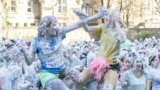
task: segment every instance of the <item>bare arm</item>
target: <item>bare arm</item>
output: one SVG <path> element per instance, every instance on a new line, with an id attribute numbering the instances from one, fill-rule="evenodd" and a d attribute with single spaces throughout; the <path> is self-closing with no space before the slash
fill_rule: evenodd
<path id="1" fill-rule="evenodd" d="M 67 33 L 73 30 L 77 29 L 81 27 L 82 21 L 80 21 L 78 22 L 73 24 L 69 26 L 61 28 L 60 30 L 63 30 Z"/>
<path id="2" fill-rule="evenodd" d="M 109 15 L 108 12 L 109 11 L 105 8 L 101 8 L 99 12 L 100 13 L 95 14 L 97 15 L 89 16 L 81 11 L 82 10 L 74 10 L 74 12 L 80 19 L 81 20 L 83 21 L 82 26 L 87 32 L 96 32 L 98 29 L 98 25 L 90 26 L 88 26 L 87 22 L 91 19 L 96 20 L 97 19 L 101 19 L 99 18 L 105 17 Z"/>
<path id="3" fill-rule="evenodd" d="M 22 52 L 24 56 L 26 64 L 29 65 L 33 64 L 32 63 L 35 59 L 35 54 L 37 53 L 31 52 L 29 53 L 31 54 L 25 53 L 27 52 L 23 49 L 22 48 Z"/>
<path id="4" fill-rule="evenodd" d="M 126 25 L 121 23 L 123 22 L 119 23 L 122 24 L 122 28 L 118 23 L 119 22 L 114 23 L 116 24 L 117 33 L 116 37 L 119 41 L 120 39 L 120 42 L 124 42 L 126 39 L 126 32 L 123 30 L 127 27 L 123 26 Z"/>
<path id="5" fill-rule="evenodd" d="M 98 26 L 89 26 L 86 24 L 85 23 L 86 27 L 85 25 L 84 27 L 87 32 L 96 32 L 98 30 Z"/>
<path id="6" fill-rule="evenodd" d="M 91 16 L 79 21 L 80 22 L 78 22 L 67 27 L 65 27 L 62 29 L 66 32 L 69 32 L 76 29 L 81 27 L 82 25 L 86 31 L 92 31 L 97 30 L 97 26 L 93 26 L 93 28 L 91 25 L 91 27 L 86 24 L 87 22 L 101 18 L 103 15 L 101 12 L 96 14 L 92 16 Z"/>

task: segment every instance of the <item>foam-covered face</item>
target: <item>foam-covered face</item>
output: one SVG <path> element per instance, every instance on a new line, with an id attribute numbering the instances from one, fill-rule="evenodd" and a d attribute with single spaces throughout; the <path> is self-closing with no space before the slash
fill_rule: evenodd
<path id="1" fill-rule="evenodd" d="M 125 65 L 127 69 L 130 69 L 131 67 L 131 61 L 128 59 L 125 60 Z"/>
<path id="2" fill-rule="evenodd" d="M 152 63 L 153 67 L 157 67 L 159 65 L 160 61 L 158 58 L 158 57 L 157 55 Z"/>
<path id="3" fill-rule="evenodd" d="M 142 60 L 138 59 L 134 62 L 134 66 L 136 70 L 142 70 L 143 66 Z"/>
<path id="4" fill-rule="evenodd" d="M 109 15 L 108 18 L 104 18 L 105 21 L 108 26 L 112 26 L 113 24 L 113 20 L 111 15 Z"/>
<path id="5" fill-rule="evenodd" d="M 111 13 L 113 14 L 109 14 L 108 17 L 109 18 L 104 18 L 106 22 L 108 25 L 109 26 L 113 28 L 117 27 L 116 26 L 116 22 L 118 22 L 119 18 L 119 14 L 117 14 Z"/>
<path id="6" fill-rule="evenodd" d="M 110 24 L 110 25 L 114 23 L 113 16 L 110 16 L 108 20 L 108 24 Z"/>
<path id="7" fill-rule="evenodd" d="M 57 20 L 53 19 L 52 21 L 51 19 L 51 22 L 49 26 L 47 31 L 48 35 L 53 36 L 57 36 L 59 31 L 59 29 L 57 25 Z"/>

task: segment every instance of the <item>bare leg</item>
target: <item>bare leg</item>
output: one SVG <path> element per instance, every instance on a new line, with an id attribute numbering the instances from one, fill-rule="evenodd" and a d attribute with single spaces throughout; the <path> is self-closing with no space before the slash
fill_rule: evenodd
<path id="1" fill-rule="evenodd" d="M 117 80 L 119 76 L 119 74 L 115 71 L 111 69 L 105 74 L 104 79 L 104 86 L 103 90 L 113 90 L 115 85 L 116 85 Z"/>
<path id="2" fill-rule="evenodd" d="M 85 68 L 82 72 L 83 73 L 80 73 L 79 77 L 79 81 L 76 85 L 76 90 L 83 90 L 83 86 L 90 81 L 92 81 L 94 77 L 93 78 L 93 74 L 90 72 L 89 68 Z"/>

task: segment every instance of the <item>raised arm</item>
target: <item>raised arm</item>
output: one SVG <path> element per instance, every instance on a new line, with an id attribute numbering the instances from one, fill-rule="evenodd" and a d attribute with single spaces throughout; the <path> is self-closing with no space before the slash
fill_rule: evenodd
<path id="1" fill-rule="evenodd" d="M 93 31 L 93 32 L 97 30 L 97 26 L 88 26 L 87 22 L 85 22 L 85 19 L 89 17 L 88 15 L 84 13 L 79 10 L 74 10 L 74 12 L 80 19 L 81 20 L 83 21 L 82 27 L 88 32 Z"/>
<path id="2" fill-rule="evenodd" d="M 36 54 L 33 50 L 35 49 L 32 49 L 36 47 L 35 46 L 34 44 L 36 44 L 32 42 L 30 49 L 31 50 L 27 50 L 22 46 L 21 45 L 21 50 L 24 56 L 25 61 L 27 65 L 31 65 L 34 60 L 35 62 L 35 58 Z"/>
<path id="3" fill-rule="evenodd" d="M 94 18 L 96 19 L 93 20 L 98 19 L 100 19 L 100 18 L 95 18 L 97 16 L 96 15 L 90 16 L 89 16 L 81 11 L 79 10 L 74 10 L 74 13 L 83 21 L 82 26 L 87 32 L 96 32 L 98 29 L 98 25 L 92 26 L 88 26 L 87 22 L 88 24 L 88 18 L 91 19 L 89 18 Z M 109 13 L 109 10 L 108 12 L 107 8 L 102 7 L 98 13 L 99 15 L 100 13 L 102 19 L 103 18 L 104 18 L 108 17 Z"/>
<path id="4" fill-rule="evenodd" d="M 97 30 L 97 26 L 93 26 L 91 27 L 87 25 L 88 22 L 94 20 L 102 18 L 104 16 L 104 12 L 101 11 L 96 14 L 92 16 L 90 16 L 84 17 L 86 15 L 82 15 L 84 16 L 82 17 L 81 16 L 81 14 L 79 14 L 80 16 L 79 17 L 82 18 L 80 21 L 77 22 L 67 27 L 65 27 L 62 29 L 66 31 L 64 32 L 69 32 L 73 30 L 81 27 L 81 26 L 84 27 L 85 30 L 88 31 L 92 31 Z"/>

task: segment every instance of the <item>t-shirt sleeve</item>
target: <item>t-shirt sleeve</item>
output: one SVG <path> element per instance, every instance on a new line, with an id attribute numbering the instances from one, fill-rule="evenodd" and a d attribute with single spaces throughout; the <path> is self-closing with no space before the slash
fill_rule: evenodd
<path id="1" fill-rule="evenodd" d="M 102 24 L 98 25 L 98 27 L 96 33 L 99 37 L 100 36 L 102 32 Z"/>
<path id="2" fill-rule="evenodd" d="M 156 76 L 156 71 L 153 69 L 152 68 L 149 72 L 149 79 L 154 80 L 156 81 L 158 78 L 157 74 Z"/>
<path id="3" fill-rule="evenodd" d="M 37 53 L 37 46 L 36 41 L 37 43 L 37 38 L 33 39 L 33 40 L 30 47 L 30 51 L 34 53 Z"/>

